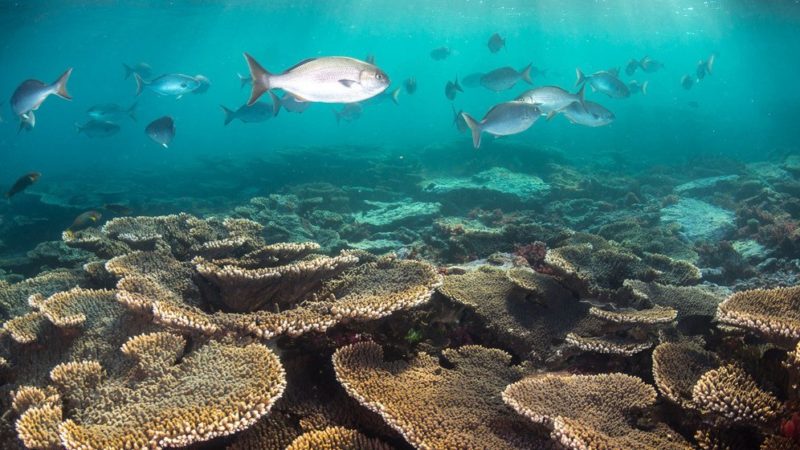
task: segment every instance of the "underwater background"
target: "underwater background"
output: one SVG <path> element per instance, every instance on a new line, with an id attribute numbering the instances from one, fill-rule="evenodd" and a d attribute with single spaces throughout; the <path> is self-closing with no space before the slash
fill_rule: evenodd
<path id="1" fill-rule="evenodd" d="M 192 448 L 197 449 L 623 448 L 788 449 L 800 447 L 800 93 L 800 0 L 384 1 L 0 1 L 0 192 L 0 390 L 0 449 Z M 384 91 L 360 103 L 288 103 L 290 92 L 275 88 L 245 113 L 252 85 L 246 53 L 275 75 L 311 57 L 346 56 L 375 65 L 391 81 Z M 66 87 L 70 100 L 49 95 L 34 112 L 14 110 L 34 79 L 49 85 L 71 68 Z M 491 117 L 537 88 L 559 86 L 566 105 L 548 113 L 545 103 L 529 102 L 508 117 Z M 192 85 L 182 93 L 158 91 L 157 82 L 172 77 Z M 479 149 L 469 126 L 483 130 Z M 114 107 L 100 122 L 91 114 Z"/>

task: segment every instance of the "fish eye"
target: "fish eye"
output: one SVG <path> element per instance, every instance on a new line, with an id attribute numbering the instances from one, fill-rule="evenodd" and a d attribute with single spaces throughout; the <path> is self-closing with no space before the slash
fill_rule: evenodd
<path id="1" fill-rule="evenodd" d="M 382 80 L 384 79 L 384 75 L 382 73 L 378 72 L 376 75 L 377 80 Z"/>

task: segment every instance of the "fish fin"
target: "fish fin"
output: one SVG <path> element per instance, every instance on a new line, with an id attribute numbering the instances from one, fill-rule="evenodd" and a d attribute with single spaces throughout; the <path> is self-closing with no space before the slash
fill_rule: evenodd
<path id="1" fill-rule="evenodd" d="M 649 81 L 645 81 L 642 85 L 641 88 L 643 95 L 647 95 L 647 90 L 649 83 Z"/>
<path id="2" fill-rule="evenodd" d="M 137 121 L 136 114 L 136 109 L 139 103 L 135 102 L 127 109 L 127 110 L 129 117 L 135 122 Z"/>
<path id="3" fill-rule="evenodd" d="M 391 98 L 394 104 L 399 105 L 399 97 L 401 89 L 400 88 L 396 88 L 391 94 Z"/>
<path id="4" fill-rule="evenodd" d="M 281 102 L 280 98 L 271 91 L 268 92 L 271 98 L 273 107 L 273 117 L 277 116 L 281 108 Z"/>
<path id="5" fill-rule="evenodd" d="M 586 78 L 583 73 L 579 68 L 576 68 L 576 81 L 575 86 L 579 86 L 580 85 L 586 81 Z"/>
<path id="6" fill-rule="evenodd" d="M 246 106 L 252 106 L 259 98 L 262 95 L 270 89 L 270 78 L 272 74 L 262 67 L 252 56 L 245 52 L 244 55 L 250 71 L 252 84 L 251 94 Z"/>
<path id="7" fill-rule="evenodd" d="M 65 71 L 53 85 L 55 94 L 60 97 L 67 100 L 73 100 L 67 90 L 67 82 L 72 72 L 73 68 L 70 68 Z"/>
<path id="8" fill-rule="evenodd" d="M 533 85 L 533 82 L 531 77 L 531 73 L 532 63 L 529 63 L 526 67 L 521 70 L 520 73 L 522 79 L 529 84 Z"/>
<path id="9" fill-rule="evenodd" d="M 223 111 L 225 115 L 224 124 L 226 126 L 232 121 L 234 120 L 235 116 L 235 112 L 229 109 L 222 105 L 220 105 L 220 106 Z"/>
<path id="10" fill-rule="evenodd" d="M 150 84 L 137 73 L 134 73 L 134 77 L 137 85 L 136 90 L 136 96 L 142 95 L 141 94 L 145 85 Z"/>
<path id="11" fill-rule="evenodd" d="M 341 79 L 340 78 L 339 83 L 349 88 L 353 86 L 355 84 L 359 84 L 359 82 L 354 80 L 345 79 Z"/>
<path id="12" fill-rule="evenodd" d="M 549 121 L 553 119 L 558 113 L 558 111 L 550 111 L 546 116 L 546 120 Z"/>
<path id="13" fill-rule="evenodd" d="M 470 129 L 472 135 L 473 145 L 475 149 L 479 149 L 481 142 L 481 124 L 478 122 L 471 116 L 467 113 L 462 113 L 462 116 Z"/>
<path id="14" fill-rule="evenodd" d="M 463 93 L 464 92 L 459 82 L 457 77 L 456 76 L 454 83 L 454 88 L 458 91 Z"/>
<path id="15" fill-rule="evenodd" d="M 580 104 L 584 107 L 585 107 L 585 88 L 586 84 L 582 85 L 578 92 L 575 94 L 578 96 L 578 100 Z"/>
<path id="16" fill-rule="evenodd" d="M 122 64 L 125 71 L 125 74 L 124 79 L 128 79 L 134 72 L 134 69 L 128 65 L 124 63 Z"/>
<path id="17" fill-rule="evenodd" d="M 240 81 L 240 89 L 244 87 L 247 84 L 249 79 L 245 76 L 239 73 L 237 73 L 237 75 Z"/>

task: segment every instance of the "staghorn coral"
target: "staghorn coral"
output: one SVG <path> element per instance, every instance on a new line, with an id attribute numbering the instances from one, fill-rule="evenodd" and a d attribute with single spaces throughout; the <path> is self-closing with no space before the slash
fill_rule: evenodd
<path id="1" fill-rule="evenodd" d="M 321 430 L 307 432 L 293 441 L 285 450 L 392 450 L 394 447 L 388 445 L 374 438 L 370 438 L 355 430 L 339 427 L 331 427 Z"/>
<path id="2" fill-rule="evenodd" d="M 517 417 L 503 405 L 499 394 L 505 386 L 520 379 L 523 372 L 520 367 L 509 365 L 511 356 L 501 351 L 477 346 L 466 346 L 459 349 L 446 349 L 442 355 L 446 363 L 443 367 L 436 358 L 426 354 L 419 354 L 409 361 L 385 361 L 382 348 L 373 342 L 361 342 L 337 349 L 332 358 L 337 378 L 348 393 L 366 407 L 379 414 L 412 445 L 417 448 L 457 449 L 462 448 L 490 448 L 494 449 L 533 448 L 543 446 L 545 442 L 533 427 Z"/>
<path id="3" fill-rule="evenodd" d="M 704 413 L 713 415 L 728 423 L 740 423 L 751 424 L 766 423 L 775 419 L 782 410 L 782 405 L 773 395 L 760 389 L 753 378 L 748 374 L 737 364 L 727 364 L 718 368 L 707 371 L 696 383 L 692 391 L 692 400 Z"/>
<path id="4" fill-rule="evenodd" d="M 732 295 L 719 305 L 717 312 L 717 318 L 722 323 L 744 328 L 775 340 L 796 342 L 800 337 L 800 286 L 764 290 L 758 289 L 739 292 Z"/>
<path id="5" fill-rule="evenodd" d="M 696 405 L 692 402 L 692 390 L 699 379 L 710 370 L 720 367 L 720 361 L 717 355 L 691 343 L 664 343 L 659 345 L 654 349 L 652 357 L 653 363 L 653 377 L 660 392 L 668 399 L 687 409 L 695 409 Z"/>
<path id="6" fill-rule="evenodd" d="M 656 394 L 655 390 L 638 378 L 624 374 L 615 373 L 598 375 L 546 375 L 527 378 L 508 386 L 502 393 L 504 401 L 519 413 L 536 423 L 544 425 L 553 430 L 551 437 L 567 448 L 574 449 L 625 448 L 684 449 L 691 448 L 680 436 L 665 425 L 658 423 L 647 429 L 636 428 L 631 423 L 637 412 L 651 407 L 655 404 Z"/>

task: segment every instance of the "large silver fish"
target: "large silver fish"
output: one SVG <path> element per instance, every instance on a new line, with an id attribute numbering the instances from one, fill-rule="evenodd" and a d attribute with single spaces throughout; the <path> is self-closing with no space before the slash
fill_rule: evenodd
<path id="1" fill-rule="evenodd" d="M 195 91 L 200 85 L 200 81 L 194 77 L 182 74 L 168 74 L 162 75 L 149 81 L 145 80 L 136 72 L 134 75 L 137 85 L 136 96 L 140 95 L 145 87 L 146 88 L 162 96 L 175 96 L 178 100 L 184 95 Z"/>
<path id="2" fill-rule="evenodd" d="M 112 122 L 96 120 L 93 119 L 82 125 L 77 123 L 74 123 L 78 133 L 83 133 L 90 138 L 109 137 L 118 133 L 121 129 L 119 125 Z"/>
<path id="3" fill-rule="evenodd" d="M 269 92 L 271 98 L 271 102 L 257 102 L 251 106 L 243 105 L 236 110 L 232 110 L 222 105 L 220 106 L 225 114 L 224 126 L 227 125 L 235 119 L 239 119 L 243 123 L 253 123 L 262 122 L 278 115 L 281 105 L 280 99 L 273 93 Z"/>
<path id="4" fill-rule="evenodd" d="M 67 100 L 71 100 L 72 98 L 67 91 L 67 82 L 72 72 L 72 68 L 68 68 L 54 83 L 48 85 L 38 80 L 30 79 L 23 82 L 18 86 L 12 95 L 10 105 L 13 112 L 21 121 L 20 127 L 22 130 L 24 124 L 29 124 L 31 129 L 35 123 L 35 119 L 32 112 L 38 109 L 45 100 L 51 95 L 55 95 Z"/>
<path id="5" fill-rule="evenodd" d="M 603 93 L 613 98 L 626 98 L 630 96 L 630 92 L 626 84 L 621 81 L 613 73 L 606 71 L 597 72 L 588 76 L 584 75 L 580 69 L 576 69 L 576 73 L 577 77 L 576 86 L 587 83 L 595 90 Z"/>
<path id="6" fill-rule="evenodd" d="M 329 103 L 353 103 L 365 100 L 383 92 L 390 84 L 389 77 L 379 68 L 363 61 L 347 57 L 324 57 L 305 60 L 279 74 L 272 74 L 267 71 L 249 54 L 245 53 L 252 80 L 252 90 L 248 105 L 255 103 L 262 94 L 271 89 L 281 89 L 292 94 L 301 101 Z"/>
<path id="7" fill-rule="evenodd" d="M 175 135 L 175 129 L 174 120 L 169 116 L 165 116 L 151 122 L 145 129 L 145 132 L 151 139 L 165 148 L 168 148 Z"/>
<path id="8" fill-rule="evenodd" d="M 516 100 L 521 101 L 535 105 L 539 108 L 542 114 L 547 116 L 549 120 L 556 114 L 568 106 L 576 102 L 580 103 L 584 103 L 584 85 L 576 94 L 572 94 L 562 88 L 555 86 L 544 86 L 529 90 L 520 95 Z"/>
<path id="9" fill-rule="evenodd" d="M 511 67 L 504 67 L 496 69 L 483 75 L 480 79 L 480 84 L 486 88 L 495 92 L 505 91 L 513 87 L 518 81 L 523 80 L 529 84 L 533 84 L 530 74 L 531 68 L 531 64 L 529 64 L 519 71 Z"/>
<path id="10" fill-rule="evenodd" d="M 128 117 L 134 121 L 136 121 L 135 111 L 138 103 L 133 103 L 128 109 L 114 103 L 110 103 L 108 104 L 101 104 L 93 106 L 87 110 L 87 115 L 94 120 L 103 121 L 118 121 L 123 118 Z"/>
<path id="11" fill-rule="evenodd" d="M 481 134 L 484 132 L 497 136 L 503 136 L 517 134 L 526 130 L 534 124 L 541 114 L 541 112 L 537 106 L 532 104 L 520 101 L 511 101 L 496 105 L 489 110 L 480 122 L 476 120 L 467 113 L 461 113 L 464 119 L 471 130 L 474 148 L 479 149 L 481 142 Z"/>
<path id="12" fill-rule="evenodd" d="M 564 115 L 571 123 L 591 127 L 598 127 L 607 125 L 611 123 L 615 120 L 615 115 L 603 106 L 593 102 L 587 101 L 583 104 L 577 103 L 573 103 L 563 110 Z"/>
<path id="13" fill-rule="evenodd" d="M 209 89 L 211 85 L 211 81 L 204 75 L 199 74 L 194 77 L 198 83 L 198 87 L 191 92 L 194 94 L 201 94 L 206 93 Z"/>

